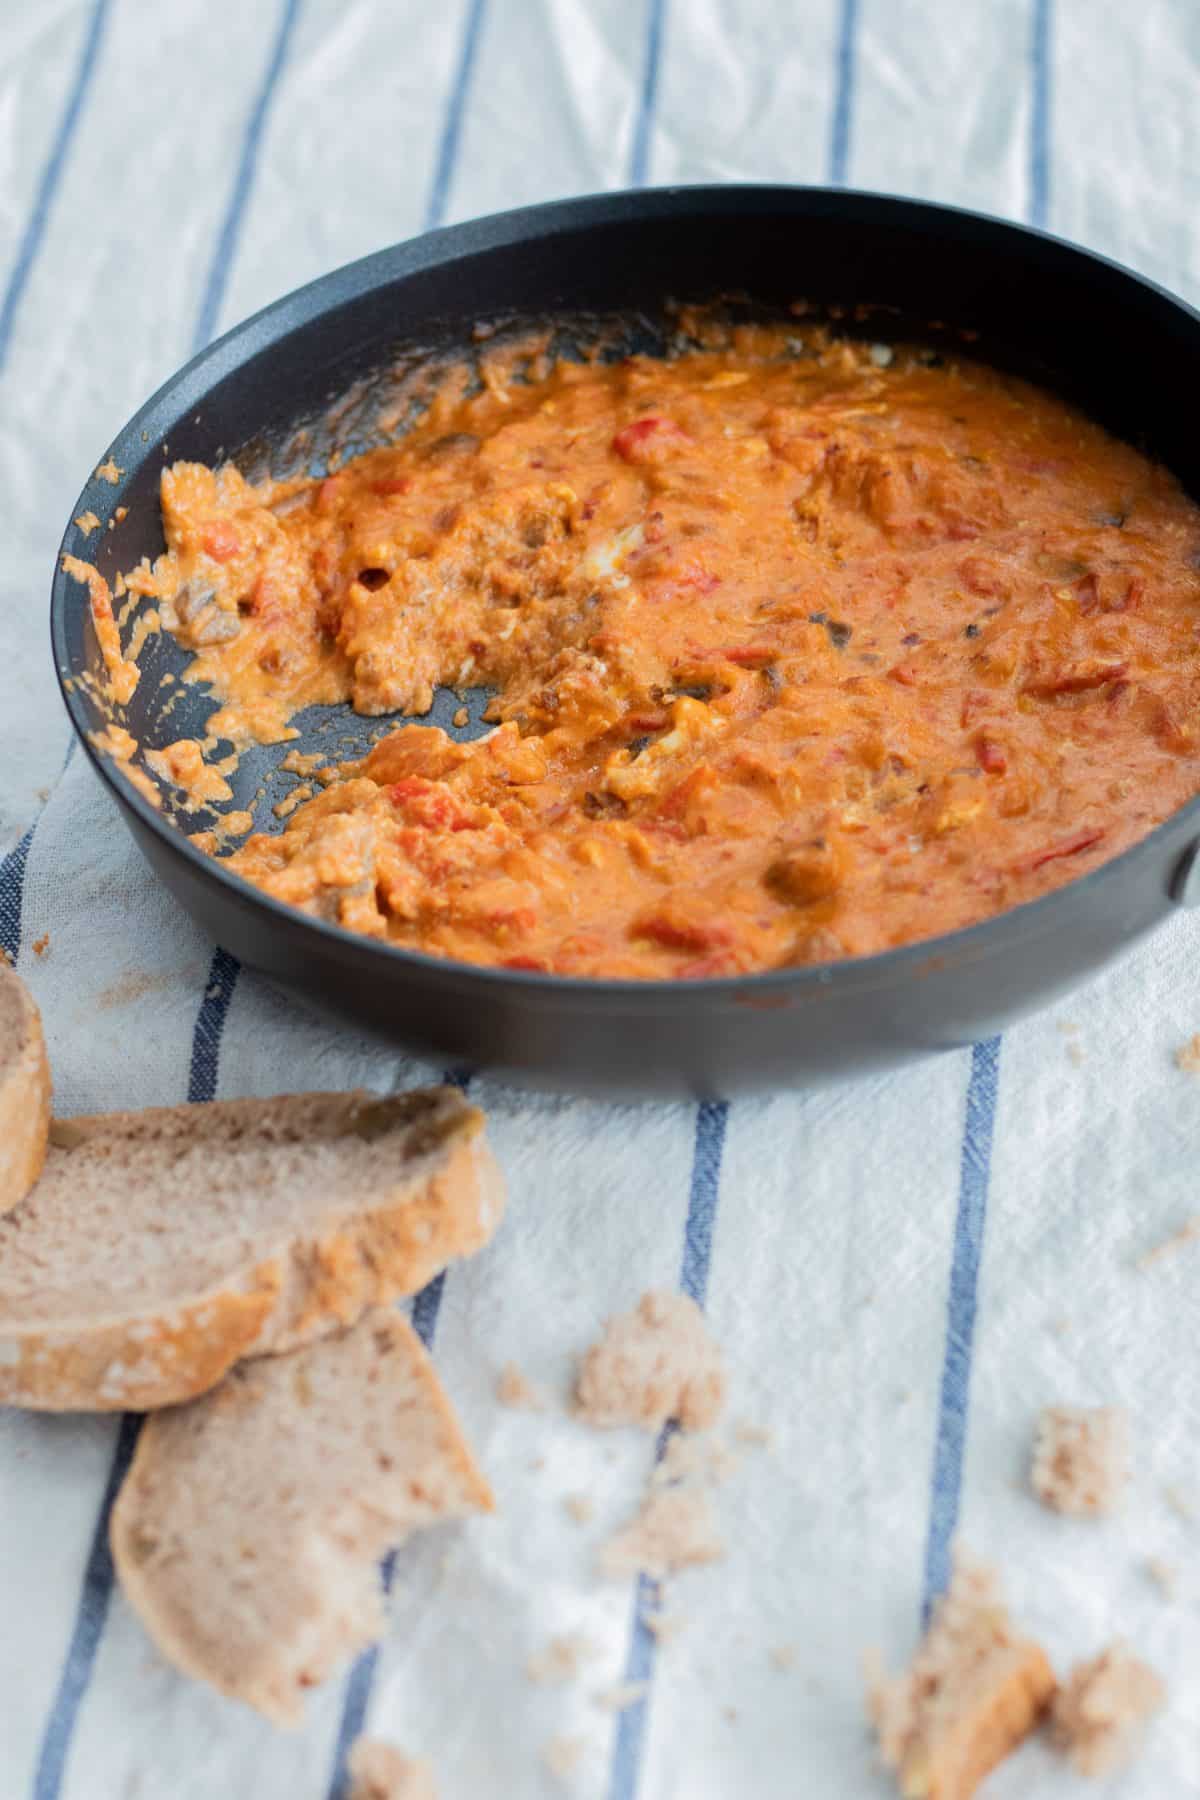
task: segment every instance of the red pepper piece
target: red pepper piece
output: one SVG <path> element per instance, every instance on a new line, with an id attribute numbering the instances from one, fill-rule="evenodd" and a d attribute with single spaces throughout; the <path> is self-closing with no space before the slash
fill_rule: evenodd
<path id="1" fill-rule="evenodd" d="M 976 755 L 980 768 L 987 774 L 1004 775 L 1007 771 L 1007 758 L 1003 747 L 995 740 L 985 735 L 980 735 L 976 742 Z"/>
<path id="2" fill-rule="evenodd" d="M 636 464 L 661 461 L 688 441 L 687 436 L 673 420 L 664 416 L 651 415 L 634 421 L 620 429 L 612 439 L 612 450 L 625 461 Z"/>
<path id="3" fill-rule="evenodd" d="M 1102 829 L 1082 831 L 1049 846 L 1017 865 L 1015 872 L 1022 873 L 1032 872 L 1052 861 L 1076 855 L 1100 842 L 1107 833 Z"/>
<path id="4" fill-rule="evenodd" d="M 768 666 L 775 661 L 777 652 L 771 647 L 760 645 L 749 644 L 721 647 L 717 653 L 736 666 L 754 669 L 760 669 Z"/>

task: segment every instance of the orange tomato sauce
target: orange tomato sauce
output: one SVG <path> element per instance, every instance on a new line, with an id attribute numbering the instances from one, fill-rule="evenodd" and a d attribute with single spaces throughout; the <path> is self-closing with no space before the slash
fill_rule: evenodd
<path id="1" fill-rule="evenodd" d="M 580 976 L 700 978 L 859 956 L 970 924 L 1080 876 L 1138 839 L 1200 789 L 1200 514 L 1167 472 L 1048 394 L 966 360 L 755 327 L 668 359 L 557 363 L 526 381 L 500 375 L 444 395 L 405 437 L 318 480 L 249 486 L 235 470 L 176 465 L 162 479 L 168 553 L 154 570 L 164 621 L 196 653 L 190 676 L 211 683 L 221 705 L 210 730 L 237 745 L 284 736 L 299 707 L 342 700 L 371 715 L 425 713 L 437 686 L 494 688 L 491 735 L 465 744 L 432 727 L 405 723 L 293 812 L 279 834 L 251 836 L 226 865 L 280 900 L 352 930 L 445 958 Z"/>

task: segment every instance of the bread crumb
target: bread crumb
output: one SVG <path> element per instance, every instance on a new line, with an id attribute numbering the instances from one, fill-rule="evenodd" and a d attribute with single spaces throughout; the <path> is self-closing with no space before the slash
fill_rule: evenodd
<path id="1" fill-rule="evenodd" d="M 680 1613 L 671 1613 L 661 1610 L 644 1612 L 641 1616 L 641 1622 L 660 1645 L 670 1642 L 686 1628 L 686 1616 Z"/>
<path id="2" fill-rule="evenodd" d="M 663 1486 L 691 1479 L 718 1484 L 727 1480 L 740 1464 L 740 1458 L 724 1444 L 688 1435 L 682 1432 L 673 1432 L 667 1440 L 662 1456 L 652 1472 L 650 1480 L 652 1486 Z"/>
<path id="3" fill-rule="evenodd" d="M 620 1712 L 636 1704 L 643 1699 L 648 1691 L 649 1683 L 643 1681 L 624 1683 L 602 1691 L 593 1696 L 596 1705 L 613 1712 Z"/>
<path id="4" fill-rule="evenodd" d="M 1080 1028 L 1077 1022 L 1072 1020 L 1061 1020 L 1057 1022 L 1057 1028 L 1059 1032 L 1065 1035 L 1071 1035 L 1077 1033 Z"/>
<path id="5" fill-rule="evenodd" d="M 455 728 L 460 729 L 465 728 L 470 722 L 469 708 L 464 705 L 459 707 L 452 716 L 452 723 Z"/>
<path id="6" fill-rule="evenodd" d="M 438 1800 L 432 1766 L 425 1759 L 410 1759 L 395 1746 L 380 1740 L 362 1736 L 353 1743 L 347 1759 L 347 1768 L 351 1779 L 348 1800 Z"/>
<path id="7" fill-rule="evenodd" d="M 1075 1517 L 1108 1515 L 1117 1506 L 1128 1478 L 1130 1460 L 1128 1418 L 1122 1408 L 1048 1407 L 1038 1417 L 1031 1477 L 1033 1491 L 1048 1508 Z"/>
<path id="8" fill-rule="evenodd" d="M 599 1561 L 603 1574 L 621 1576 L 641 1572 L 658 1579 L 687 1566 L 720 1560 L 725 1554 L 706 1491 L 679 1485 L 651 1491 L 636 1517 L 605 1544 Z"/>
<path id="9" fill-rule="evenodd" d="M 1176 1050 L 1174 1059 L 1177 1067 L 1183 1072 L 1194 1075 L 1200 1075 L 1200 1033 L 1192 1036 L 1185 1045 Z"/>
<path id="10" fill-rule="evenodd" d="M 797 1658 L 797 1651 L 793 1644 L 789 1643 L 773 1647 L 769 1651 L 769 1660 L 773 1668 L 780 1672 L 788 1672 L 796 1666 Z"/>
<path id="11" fill-rule="evenodd" d="M 562 1781 L 568 1781 L 579 1767 L 586 1750 L 586 1742 L 580 1737 L 562 1735 L 551 1739 L 542 1747 L 541 1758 L 544 1765 L 551 1775 Z"/>
<path id="12" fill-rule="evenodd" d="M 118 483 L 125 471 L 116 464 L 114 460 L 110 457 L 106 462 L 98 466 L 94 473 L 96 477 L 104 480 L 113 485 Z"/>
<path id="13" fill-rule="evenodd" d="M 1152 1266 L 1158 1261 L 1200 1237 L 1200 1215 L 1195 1215 L 1189 1219 L 1175 1232 L 1137 1259 L 1137 1268 L 1143 1270 Z"/>
<path id="14" fill-rule="evenodd" d="M 702 1430 L 716 1422 L 725 1401 L 725 1377 L 720 1353 L 711 1338 L 701 1309 L 687 1295 L 648 1291 L 632 1312 L 610 1318 L 600 1341 L 585 1355 L 578 1378 L 575 1410 L 584 1421 L 598 1428 L 630 1424 L 657 1431 L 669 1418 L 690 1429 Z"/>
<path id="15" fill-rule="evenodd" d="M 595 1512 L 595 1504 L 591 1497 L 585 1494 L 580 1493 L 565 1496 L 563 1504 L 565 1509 L 574 1522 L 581 1525 L 589 1523 L 593 1519 Z"/>
<path id="16" fill-rule="evenodd" d="M 1069 1061 L 1076 1067 L 1082 1066 L 1086 1059 L 1084 1049 L 1077 1043 L 1071 1042 L 1066 1045 L 1066 1053 Z"/>
<path id="17" fill-rule="evenodd" d="M 502 1370 L 497 1380 L 496 1395 L 501 1404 L 511 1409 L 539 1412 L 546 1410 L 547 1402 L 543 1391 L 527 1378 L 515 1363 L 509 1362 Z"/>
<path id="18" fill-rule="evenodd" d="M 46 955 L 50 946 L 50 931 L 46 932 L 32 943 L 33 953 L 40 958 Z"/>
<path id="19" fill-rule="evenodd" d="M 723 1717 L 730 1723 L 736 1723 L 739 1717 L 738 1709 L 732 1705 L 727 1705 L 722 1708 Z"/>
<path id="20" fill-rule="evenodd" d="M 1052 1738 L 1081 1775 L 1103 1776 L 1127 1764 L 1136 1748 L 1142 1725 L 1165 1704 L 1165 1687 L 1156 1673 L 1118 1642 L 1073 1669 L 1054 1702 L 1051 1718 Z"/>
<path id="21" fill-rule="evenodd" d="M 76 517 L 74 521 L 76 525 L 85 536 L 89 535 L 100 526 L 100 519 L 93 511 L 87 510 Z"/>
<path id="22" fill-rule="evenodd" d="M 774 1447 L 773 1433 L 769 1428 L 741 1418 L 734 1426 L 734 1435 L 736 1442 L 748 1448 L 757 1448 L 769 1451 Z"/>
<path id="23" fill-rule="evenodd" d="M 867 1658 L 867 1705 L 885 1765 L 896 1772 L 901 1792 L 915 1800 L 968 1800 L 981 1780 L 1033 1730 L 1056 1690 L 1053 1673 L 1041 1647 L 1015 1633 L 992 1570 L 959 1556 L 948 1592 L 940 1599 L 907 1673 L 887 1678 L 877 1653 Z"/>
<path id="24" fill-rule="evenodd" d="M 597 1655 L 597 1646 L 582 1634 L 568 1634 L 551 1638 L 545 1649 L 528 1657 L 525 1666 L 525 1674 L 530 1681 L 543 1684 L 567 1683 L 577 1677 L 583 1664 Z"/>
<path id="25" fill-rule="evenodd" d="M 1147 1575 L 1156 1585 L 1165 1599 L 1172 1600 L 1176 1597 L 1178 1584 L 1177 1568 L 1156 1556 L 1151 1556 L 1146 1559 L 1144 1567 Z"/>
<path id="26" fill-rule="evenodd" d="M 1170 1508 L 1183 1520 L 1190 1523 L 1196 1519 L 1196 1509 L 1193 1497 L 1176 1485 L 1169 1484 L 1163 1487 L 1163 1497 Z"/>
<path id="27" fill-rule="evenodd" d="M 1059 1337 L 1067 1336 L 1071 1329 L 1071 1322 L 1069 1318 L 1060 1315 L 1048 1321 L 1046 1328 L 1052 1335 Z"/>

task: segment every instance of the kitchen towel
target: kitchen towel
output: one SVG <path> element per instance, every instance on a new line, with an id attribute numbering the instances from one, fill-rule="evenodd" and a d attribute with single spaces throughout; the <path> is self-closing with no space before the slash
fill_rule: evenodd
<path id="1" fill-rule="evenodd" d="M 1127 1773 L 1085 1784 L 1036 1742 L 990 1779 L 994 1800 L 1169 1800 L 1200 1793 L 1200 1244 L 1140 1265 L 1195 1212 L 1200 1086 L 1172 1057 L 1200 1026 L 1197 927 L 1182 916 L 1075 997 L 1005 1036 L 883 1077 L 733 1104 L 631 1108 L 518 1093 L 481 1074 L 472 1080 L 511 1187 L 510 1213 L 493 1247 L 421 1294 L 413 1311 L 498 1495 L 497 1516 L 407 1546 L 396 1559 L 387 1639 L 312 1699 L 304 1729 L 287 1735 L 171 1671 L 113 1587 L 105 1513 L 135 1440 L 132 1420 L 0 1416 L 0 1800 L 128 1800 L 337 1795 L 348 1741 L 363 1727 L 434 1759 L 444 1800 L 576 1794 L 583 1800 L 884 1800 L 862 1709 L 859 1657 L 873 1643 L 894 1663 L 907 1657 L 956 1535 L 1002 1569 L 1016 1615 L 1062 1668 L 1123 1635 L 1167 1680 L 1169 1705 Z M 207 942 L 149 873 L 82 755 L 71 757 L 49 665 L 43 602 L 61 524 L 108 439 L 142 397 L 197 345 L 276 293 L 362 252 L 456 217 L 629 182 L 753 179 L 835 181 L 935 197 L 1024 218 L 1088 242 L 1193 297 L 1200 286 L 1188 177 L 1200 163 L 1200 14 L 1188 1 L 984 0 L 463 0 L 437 8 L 378 0 L 288 0 L 249 9 L 224 0 L 53 0 L 5 23 L 0 59 L 0 442 L 9 543 L 0 582 L 0 936 L 43 1008 L 60 1113 L 316 1087 L 405 1085 L 444 1073 L 313 1016 Z M 656 1453 L 649 1436 L 587 1431 L 564 1410 L 574 1361 L 610 1314 L 650 1286 L 682 1287 L 704 1303 L 731 1370 L 732 1417 L 770 1432 L 769 1446 L 736 1441 L 737 1465 L 716 1494 L 727 1557 L 673 1584 L 678 1633 L 661 1644 L 641 1625 L 644 1591 L 596 1577 L 597 1548 L 634 1510 Z M 1033 1418 L 1053 1402 L 1125 1405 L 1132 1420 L 1136 1470 L 1126 1510 L 1104 1523 L 1069 1522 L 1040 1508 L 1027 1488 Z M 572 1683 L 531 1683 L 524 1662 L 566 1632 L 593 1644 Z M 543 1414 L 498 1408 L 495 1379 L 510 1360 L 552 1396 Z M 562 1740 L 578 1754 L 570 1775 L 553 1776 L 542 1754 Z M 639 1696 L 617 1715 L 595 1696 L 628 1681 Z"/>

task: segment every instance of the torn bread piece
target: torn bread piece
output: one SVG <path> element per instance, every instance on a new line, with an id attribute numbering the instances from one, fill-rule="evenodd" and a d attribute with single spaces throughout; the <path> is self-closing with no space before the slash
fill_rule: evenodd
<path id="1" fill-rule="evenodd" d="M 50 1123 L 51 1082 L 39 1012 L 27 987 L 17 974 L 0 961 L 0 1214 L 21 1202 L 42 1173 Z"/>
<path id="2" fill-rule="evenodd" d="M 1086 1776 L 1104 1776 L 1126 1765 L 1136 1750 L 1144 1725 L 1164 1705 L 1166 1690 L 1158 1675 L 1120 1643 L 1115 1643 L 1091 1660 L 1076 1665 L 1056 1697 L 1050 1718 L 1053 1741 L 1070 1759 L 1076 1771 Z"/>
<path id="3" fill-rule="evenodd" d="M 437 1791 L 432 1766 L 426 1759 L 411 1759 L 395 1746 L 382 1740 L 360 1736 L 352 1746 L 346 1761 L 350 1784 L 347 1800 L 437 1800 Z"/>
<path id="4" fill-rule="evenodd" d="M 181 1402 L 208 1390 L 242 1358 L 289 1350 L 355 1321 L 367 1308 L 417 1290 L 453 1258 L 471 1254 L 489 1241 L 503 1209 L 502 1181 L 484 1141 L 482 1115 L 451 1086 L 379 1098 L 364 1092 L 231 1101 L 54 1122 L 44 1173 L 33 1192 L 0 1223 L 0 1403 L 47 1410 L 144 1410 Z"/>
<path id="5" fill-rule="evenodd" d="M 1045 1407 L 1038 1416 L 1031 1474 L 1031 1487 L 1042 1503 L 1053 1510 L 1076 1517 L 1101 1517 L 1113 1512 L 1119 1504 L 1130 1473 L 1129 1421 L 1123 1409 L 1115 1407 L 1059 1407 Z"/>
<path id="6" fill-rule="evenodd" d="M 904 1800 L 968 1800 L 984 1777 L 1033 1730 L 1055 1693 L 1055 1676 L 1041 1647 L 1015 1632 L 991 1571 L 959 1557 L 948 1592 L 942 1597 L 907 1673 L 889 1679 L 877 1665 L 868 1671 L 868 1710 L 877 1733 L 883 1762 L 896 1773 Z"/>
<path id="7" fill-rule="evenodd" d="M 579 1370 L 576 1393 L 576 1415 L 592 1426 L 607 1427 L 631 1424 L 655 1431 L 671 1418 L 687 1429 L 702 1430 L 712 1425 L 724 1407 L 726 1386 L 722 1359 L 699 1306 L 684 1293 L 647 1292 L 632 1311 L 609 1319 L 601 1340 L 588 1351 Z"/>
<path id="8" fill-rule="evenodd" d="M 410 1326 L 395 1313 L 378 1309 L 341 1335 L 287 1355 L 241 1364 L 210 1396 L 150 1416 L 112 1513 L 109 1542 L 123 1591 L 157 1645 L 174 1665 L 287 1727 L 301 1719 L 304 1693 L 382 1633 L 385 1621 L 376 1560 L 418 1528 L 492 1508 L 491 1491 L 476 1466 L 433 1368 Z"/>

